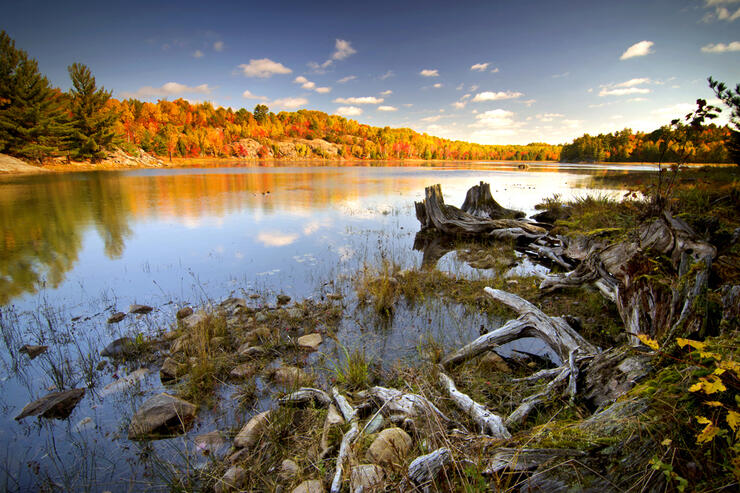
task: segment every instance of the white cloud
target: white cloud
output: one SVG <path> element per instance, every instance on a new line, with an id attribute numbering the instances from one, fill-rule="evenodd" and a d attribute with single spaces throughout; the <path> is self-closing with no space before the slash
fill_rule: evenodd
<path id="1" fill-rule="evenodd" d="M 363 111 L 361 108 L 353 106 L 343 106 L 336 109 L 336 114 L 347 117 L 353 116 L 357 116 L 361 115 Z"/>
<path id="2" fill-rule="evenodd" d="M 207 84 L 203 84 L 193 87 L 174 82 L 168 82 L 159 87 L 143 86 L 135 92 L 122 92 L 120 97 L 127 98 L 131 97 L 134 98 L 157 97 L 167 98 L 165 97 L 185 94 L 210 94 L 212 90 Z"/>
<path id="3" fill-rule="evenodd" d="M 295 109 L 307 105 L 308 101 L 306 98 L 297 97 L 297 98 L 286 97 L 286 98 L 277 99 L 272 102 L 273 105 L 284 108 L 289 109 Z"/>
<path id="4" fill-rule="evenodd" d="M 652 41 L 643 40 L 630 46 L 620 57 L 620 60 L 625 60 L 630 58 L 644 56 L 653 53 L 651 49 L 654 44 Z"/>
<path id="5" fill-rule="evenodd" d="M 441 115 L 436 115 L 432 116 L 423 118 L 422 117 L 420 121 L 430 123 L 439 121 L 442 117 Z"/>
<path id="6" fill-rule="evenodd" d="M 716 15 L 719 20 L 725 20 L 729 22 L 732 22 L 739 18 L 740 18 L 740 7 L 732 13 L 726 8 L 722 7 L 718 7 L 715 12 Z"/>
<path id="7" fill-rule="evenodd" d="M 456 90 L 460 91 L 464 89 L 464 83 L 460 83 L 456 88 Z"/>
<path id="8" fill-rule="evenodd" d="M 696 105 L 688 103 L 679 103 L 673 105 L 656 109 L 651 111 L 651 115 L 652 114 L 658 115 L 667 118 L 671 118 L 680 117 L 685 115 L 691 112 L 696 109 Z"/>
<path id="9" fill-rule="evenodd" d="M 299 234 L 276 232 L 278 231 L 266 231 L 258 233 L 256 240 L 266 246 L 276 247 L 290 245 L 298 239 Z"/>
<path id="10" fill-rule="evenodd" d="M 489 72 L 493 73 L 497 73 L 499 72 L 499 68 L 497 67 L 493 69 Z"/>
<path id="11" fill-rule="evenodd" d="M 648 78 L 634 78 L 627 81 L 611 85 L 616 88 L 625 87 L 632 87 L 636 86 L 650 83 L 652 81 Z"/>
<path id="12" fill-rule="evenodd" d="M 339 79 L 337 82 L 341 84 L 357 79 L 357 76 L 353 75 L 352 75 Z"/>
<path id="13" fill-rule="evenodd" d="M 301 87 L 305 89 L 312 90 L 316 87 L 315 83 L 311 81 L 310 81 L 303 76 L 299 76 L 295 78 L 293 82 L 297 84 L 301 84 Z"/>
<path id="14" fill-rule="evenodd" d="M 196 50 L 193 54 L 192 56 L 195 58 L 200 58 L 204 56 L 204 53 L 200 50 Z"/>
<path id="15" fill-rule="evenodd" d="M 432 86 L 435 88 L 439 88 L 443 87 L 443 84 L 441 83 L 436 83 Z"/>
<path id="16" fill-rule="evenodd" d="M 740 0 L 706 0 L 706 5 L 707 7 L 725 4 L 735 3 L 740 2 Z"/>
<path id="17" fill-rule="evenodd" d="M 357 97 L 341 98 L 337 98 L 333 101 L 336 103 L 347 104 L 380 104 L 385 100 L 382 98 L 378 98 L 371 96 L 366 97 Z"/>
<path id="18" fill-rule="evenodd" d="M 249 64 L 243 64 L 239 65 L 246 77 L 268 78 L 276 74 L 288 74 L 292 72 L 292 70 L 277 62 L 271 60 L 267 58 L 261 59 L 250 59 Z"/>
<path id="19" fill-rule="evenodd" d="M 514 92 L 510 91 L 502 92 L 501 91 L 497 92 L 486 91 L 476 94 L 472 101 L 477 102 L 492 101 L 510 99 L 515 99 L 524 95 L 520 92 Z"/>
<path id="20" fill-rule="evenodd" d="M 599 93 L 599 96 L 620 96 L 636 94 L 645 94 L 650 93 L 650 89 L 644 88 L 635 87 L 619 88 L 613 88 L 603 87 Z"/>
<path id="21" fill-rule="evenodd" d="M 520 101 L 521 103 L 527 105 L 525 106 L 530 107 L 537 101 L 534 99 L 527 99 L 529 100 L 524 100 Z"/>
<path id="22" fill-rule="evenodd" d="M 425 69 L 420 72 L 420 76 L 421 75 L 425 77 L 435 77 L 439 76 L 438 69 Z"/>
<path id="23" fill-rule="evenodd" d="M 521 127 L 522 123 L 514 120 L 515 113 L 501 109 L 496 109 L 477 114 L 475 123 L 470 124 L 469 127 L 476 129 L 470 137 L 473 141 L 485 144 L 490 144 L 508 142 L 512 136 L 516 135 L 517 129 Z"/>
<path id="24" fill-rule="evenodd" d="M 550 77 L 554 78 L 561 78 L 568 77 L 570 74 L 570 72 L 562 72 L 564 73 L 555 74 Z"/>
<path id="25" fill-rule="evenodd" d="M 243 97 L 247 99 L 253 99 L 260 100 L 264 101 L 269 99 L 263 96 L 259 96 L 255 95 L 248 90 L 246 90 L 242 93 L 242 97 Z"/>
<path id="26" fill-rule="evenodd" d="M 640 102 L 647 101 L 647 98 L 639 97 L 634 97 L 636 98 L 631 98 L 626 101 L 630 102 Z"/>
<path id="27" fill-rule="evenodd" d="M 352 47 L 350 42 L 345 40 L 336 39 L 335 44 L 335 51 L 332 55 L 332 60 L 342 60 L 356 53 L 356 50 Z"/>
<path id="28" fill-rule="evenodd" d="M 479 87 L 478 85 L 471 85 L 469 89 L 470 92 L 472 92 L 476 91 Z"/>
<path id="29" fill-rule="evenodd" d="M 213 47 L 214 51 L 220 52 L 223 50 L 224 46 L 224 42 L 222 41 L 218 41 L 213 43 Z"/>
<path id="30" fill-rule="evenodd" d="M 391 77 L 395 76 L 395 73 L 391 70 L 389 70 L 378 78 L 381 80 L 385 80 Z"/>
<path id="31" fill-rule="evenodd" d="M 709 44 L 702 47 L 700 51 L 707 53 L 719 53 L 740 51 L 740 41 L 734 41 L 727 44 L 721 43 L 713 44 Z"/>
<path id="32" fill-rule="evenodd" d="M 500 109 L 495 109 L 476 115 L 476 122 L 468 126 L 478 128 L 504 128 L 509 127 L 515 124 L 513 118 L 515 114 L 511 111 Z"/>
<path id="33" fill-rule="evenodd" d="M 489 65 L 489 63 L 479 63 L 472 65 L 469 70 L 478 71 L 486 71 Z"/>
<path id="34" fill-rule="evenodd" d="M 382 96 L 388 96 L 392 94 L 394 92 L 391 90 L 386 90 L 379 93 Z"/>
<path id="35" fill-rule="evenodd" d="M 397 108 L 393 106 L 380 106 L 376 109 L 379 111 L 386 112 L 390 112 L 397 111 Z"/>
<path id="36" fill-rule="evenodd" d="M 325 94 L 331 92 L 331 87 L 316 87 L 315 91 L 318 93 L 323 94 Z"/>
<path id="37" fill-rule="evenodd" d="M 555 113 L 546 113 L 544 114 L 539 114 L 535 115 L 537 119 L 538 119 L 543 122 L 550 122 L 554 120 L 556 118 L 561 118 L 565 116 L 563 114 Z"/>
<path id="38" fill-rule="evenodd" d="M 466 104 L 466 101 L 458 101 L 452 103 L 453 107 L 454 107 L 457 109 L 461 109 L 465 108 Z"/>

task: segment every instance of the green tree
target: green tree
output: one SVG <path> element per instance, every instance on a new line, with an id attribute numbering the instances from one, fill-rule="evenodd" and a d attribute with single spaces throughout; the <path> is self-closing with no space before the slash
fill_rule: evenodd
<path id="1" fill-rule="evenodd" d="M 265 121 L 268 115 L 269 109 L 266 105 L 260 104 L 255 106 L 253 113 L 255 120 L 260 124 Z"/>
<path id="2" fill-rule="evenodd" d="M 112 94 L 103 88 L 98 89 L 95 80 L 88 67 L 82 64 L 74 63 L 68 69 L 73 86 L 70 92 L 72 99 L 72 123 L 74 130 L 70 139 L 70 143 L 74 158 L 83 159 L 89 159 L 94 162 L 98 161 L 106 155 L 106 151 L 112 147 L 117 137 L 114 128 L 119 115 L 105 107 Z"/>
<path id="3" fill-rule="evenodd" d="M 726 145 L 731 158 L 736 164 L 740 165 L 740 84 L 737 84 L 734 90 L 730 89 L 723 83 L 716 81 L 711 77 L 708 78 L 709 85 L 721 101 L 731 109 L 730 122 L 732 126 L 730 138 Z"/>
<path id="4" fill-rule="evenodd" d="M 57 90 L 51 88 L 48 79 L 39 73 L 37 61 L 28 58 L 27 52 L 15 48 L 15 42 L 2 30 L 0 36 L 0 151 L 10 154 L 41 162 L 52 156 L 59 155 L 63 149 L 70 129 L 66 113 L 64 95 Z"/>

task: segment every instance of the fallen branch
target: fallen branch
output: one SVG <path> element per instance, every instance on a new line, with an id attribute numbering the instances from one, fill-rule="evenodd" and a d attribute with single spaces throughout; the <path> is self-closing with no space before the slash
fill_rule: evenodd
<path id="1" fill-rule="evenodd" d="M 399 390 L 376 386 L 367 390 L 356 394 L 362 398 L 370 398 L 379 401 L 385 408 L 384 416 L 392 420 L 399 420 L 398 414 L 402 416 L 400 420 L 422 416 L 428 416 L 432 414 L 437 416 L 445 421 L 450 421 L 436 406 L 423 397 L 416 394 L 404 393 Z"/>
<path id="2" fill-rule="evenodd" d="M 474 401 L 468 396 L 457 389 L 452 379 L 440 371 L 439 376 L 440 383 L 445 389 L 453 401 L 461 410 L 467 414 L 477 423 L 480 428 L 481 433 L 490 435 L 492 437 L 496 438 L 509 439 L 511 435 L 504 425 L 501 417 L 491 412 L 482 405 Z"/>
<path id="3" fill-rule="evenodd" d="M 335 473 L 331 485 L 330 493 L 339 493 L 341 489 L 344 464 L 349 455 L 351 446 L 353 442 L 359 434 L 357 413 L 348 402 L 345 397 L 341 395 L 336 387 L 332 387 L 332 393 L 335 401 L 341 413 L 346 421 L 350 423 L 350 430 L 344 434 L 340 447 L 339 453 L 337 457 Z"/>
<path id="4" fill-rule="evenodd" d="M 409 466 L 408 471 L 409 478 L 416 484 L 423 487 L 426 492 L 427 487 L 425 486 L 432 482 L 441 468 L 451 461 L 451 455 L 449 449 L 445 448 L 440 448 L 429 454 L 417 457 Z"/>
<path id="5" fill-rule="evenodd" d="M 305 405 L 313 403 L 321 407 L 328 407 L 331 403 L 331 397 L 325 392 L 318 389 L 305 387 L 298 390 L 278 399 L 278 404 L 285 406 L 291 405 L 298 406 Z"/>

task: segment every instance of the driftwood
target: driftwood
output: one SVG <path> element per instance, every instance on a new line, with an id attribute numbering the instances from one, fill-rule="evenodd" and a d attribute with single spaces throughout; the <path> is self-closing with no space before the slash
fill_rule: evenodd
<path id="1" fill-rule="evenodd" d="M 350 430 L 344 434 L 340 447 L 336 463 L 336 468 L 331 485 L 330 493 L 339 493 L 341 489 L 344 469 L 344 464 L 349 456 L 352 443 L 359 436 L 358 421 L 357 413 L 348 402 L 345 397 L 341 395 L 335 386 L 332 390 L 333 396 L 338 408 L 346 421 L 350 423 Z"/>
<path id="2" fill-rule="evenodd" d="M 431 453 L 418 457 L 408 466 L 408 477 L 417 485 L 422 486 L 426 491 L 426 485 L 432 482 L 442 468 L 451 461 L 451 454 L 448 448 L 440 448 Z"/>
<path id="3" fill-rule="evenodd" d="M 435 416 L 445 421 L 450 421 L 436 406 L 423 397 L 416 394 L 404 393 L 399 390 L 376 386 L 357 394 L 361 398 L 366 399 L 368 398 L 378 402 L 383 411 L 383 415 L 395 422 L 402 421 L 408 418 L 412 419 L 422 416 Z"/>
<path id="4" fill-rule="evenodd" d="M 459 391 L 456 387 L 453 380 L 444 373 L 440 372 L 439 377 L 439 381 L 442 386 L 456 405 L 473 419 L 480 428 L 480 432 L 496 438 L 509 439 L 511 435 L 504 425 L 502 418 L 491 412 L 482 405 L 474 401 L 467 395 Z"/>
<path id="5" fill-rule="evenodd" d="M 505 426 L 511 426 L 523 421 L 535 407 L 547 401 L 565 381 L 570 375 L 570 369 L 567 365 L 561 371 L 545 388 L 543 391 L 523 399 L 519 406 L 509 415 L 505 421 Z"/>
<path id="6" fill-rule="evenodd" d="M 644 333 L 654 337 L 666 338 L 689 335 L 700 330 L 704 321 L 704 315 L 697 307 L 697 301 L 707 289 L 709 274 L 716 250 L 712 245 L 704 241 L 684 222 L 664 212 L 662 216 L 640 226 L 635 238 L 606 246 L 600 243 L 576 242 L 580 246 L 567 249 L 586 256 L 578 267 L 567 274 L 550 276 L 541 283 L 540 288 L 546 291 L 593 282 L 610 299 L 615 301 L 622 320 L 635 345 L 638 341 L 634 334 Z M 657 279 L 652 274 L 658 256 L 668 257 L 674 272 L 674 282 L 669 287 L 663 279 Z"/>
<path id="7" fill-rule="evenodd" d="M 313 404 L 322 407 L 328 407 L 332 401 L 327 393 L 318 389 L 305 387 L 298 390 L 278 399 L 278 404 L 285 406 L 303 406 Z"/>
<path id="8" fill-rule="evenodd" d="M 483 473 L 485 475 L 490 475 L 499 473 L 505 470 L 518 471 L 525 471 L 535 469 L 544 463 L 556 458 L 579 457 L 586 456 L 585 452 L 574 449 L 532 449 L 498 448 Z"/>
<path id="9" fill-rule="evenodd" d="M 425 201 L 415 203 L 416 215 L 421 224 L 422 230 L 435 230 L 442 234 L 471 237 L 491 237 L 496 230 L 511 230 L 507 233 L 499 233 L 506 236 L 521 238 L 526 242 L 546 234 L 546 230 L 525 220 L 500 218 L 496 219 L 474 215 L 456 207 L 445 205 L 440 184 L 425 188 Z M 513 231 L 518 228 L 522 233 L 518 236 Z M 490 189 L 488 191 L 490 197 Z"/>
<path id="10" fill-rule="evenodd" d="M 489 184 L 481 181 L 479 185 L 475 185 L 468 190 L 463 204 L 461 208 L 464 211 L 474 216 L 492 219 L 514 219 L 526 217 L 524 212 L 505 208 L 496 202 L 492 196 Z"/>

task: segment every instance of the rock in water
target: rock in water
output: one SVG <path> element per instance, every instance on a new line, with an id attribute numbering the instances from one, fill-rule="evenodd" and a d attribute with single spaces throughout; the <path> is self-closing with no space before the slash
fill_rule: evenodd
<path id="1" fill-rule="evenodd" d="M 255 444 L 264 433 L 269 423 L 270 410 L 253 416 L 249 421 L 236 436 L 233 443 L 235 448 L 248 448 Z"/>
<path id="2" fill-rule="evenodd" d="M 291 298 L 292 297 L 282 294 L 277 296 L 277 301 L 278 305 L 284 305 L 290 302 Z"/>
<path id="3" fill-rule="evenodd" d="M 107 323 L 111 324 L 113 323 L 117 323 L 121 321 L 125 318 L 126 314 L 122 312 L 116 312 L 108 318 Z"/>
<path id="4" fill-rule="evenodd" d="M 302 336 L 297 339 L 297 343 L 299 347 L 303 349 L 307 349 L 311 351 L 316 351 L 322 342 L 322 338 L 321 334 L 317 333 L 313 333 Z"/>
<path id="5" fill-rule="evenodd" d="M 241 491 L 245 485 L 246 486 L 249 475 L 246 470 L 238 466 L 232 466 L 216 484 L 214 487 L 214 493 L 224 493 L 234 491 Z"/>
<path id="6" fill-rule="evenodd" d="M 150 306 L 137 304 L 130 305 L 129 312 L 129 313 L 138 314 L 145 314 L 149 313 L 154 309 Z"/>
<path id="7" fill-rule="evenodd" d="M 102 397 L 122 391 L 133 386 L 145 378 L 149 371 L 147 368 L 141 368 L 115 381 L 108 384 L 101 390 L 100 395 Z"/>
<path id="8" fill-rule="evenodd" d="M 176 314 L 176 319 L 180 320 L 193 314 L 193 309 L 190 307 L 183 307 L 178 310 Z"/>
<path id="9" fill-rule="evenodd" d="M 166 382 L 170 382 L 177 379 L 186 373 L 186 368 L 171 357 L 167 357 L 164 361 L 160 370 L 160 381 L 164 383 Z"/>
<path id="10" fill-rule="evenodd" d="M 48 346 L 42 345 L 29 345 L 27 344 L 19 348 L 19 352 L 24 353 L 28 355 L 30 359 L 34 359 L 41 354 L 45 353 L 48 349 Z"/>
<path id="11" fill-rule="evenodd" d="M 129 439 L 145 439 L 153 436 L 184 432 L 192 422 L 198 408 L 193 404 L 166 393 L 163 393 L 152 397 L 146 401 L 142 405 L 132 418 L 129 428 Z"/>
<path id="12" fill-rule="evenodd" d="M 46 418 L 66 419 L 85 394 L 85 389 L 73 389 L 64 391 L 53 392 L 33 402 L 26 405 L 15 419 L 20 420 L 26 417 L 36 415 Z"/>
<path id="13" fill-rule="evenodd" d="M 115 340 L 103 349 L 100 354 L 105 357 L 116 358 L 120 358 L 125 356 L 133 351 L 134 341 L 128 337 L 122 337 Z"/>
<path id="14" fill-rule="evenodd" d="M 398 465 L 403 462 L 408 452 L 412 445 L 412 441 L 409 435 L 403 430 L 396 427 L 383 430 L 373 442 L 369 448 L 366 455 L 367 459 L 374 463 L 389 466 Z"/>

